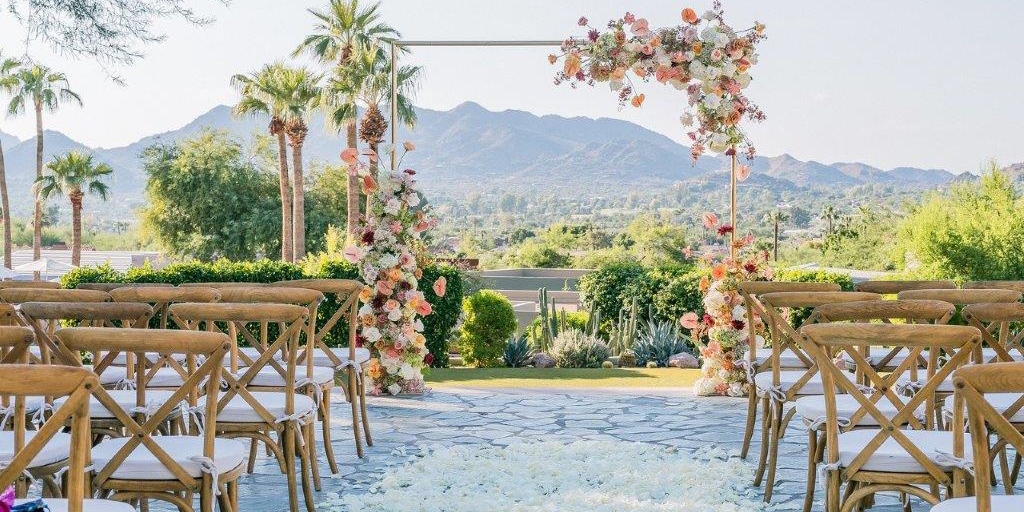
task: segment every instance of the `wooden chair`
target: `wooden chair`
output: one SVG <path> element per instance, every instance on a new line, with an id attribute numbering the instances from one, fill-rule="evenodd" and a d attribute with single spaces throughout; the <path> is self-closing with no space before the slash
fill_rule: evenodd
<path id="1" fill-rule="evenodd" d="M 20 304 L 24 302 L 104 302 L 110 300 L 110 296 L 105 292 L 94 290 L 66 289 L 57 289 L 18 287 L 0 289 L 0 302 L 11 304 Z"/>
<path id="2" fill-rule="evenodd" d="M 297 392 L 295 383 L 301 381 L 296 368 L 299 340 L 307 321 L 307 308 L 288 304 L 180 303 L 169 306 L 170 314 L 179 326 L 194 330 L 222 331 L 218 323 L 232 325 L 237 332 L 248 329 L 248 324 L 276 323 L 281 326 L 279 335 L 251 365 L 240 370 L 241 375 L 224 372 L 227 390 L 216 403 L 218 437 L 249 439 L 252 446 L 262 441 L 276 457 L 288 482 L 290 512 L 298 512 L 295 459 L 297 453 L 300 458 L 301 481 L 307 512 L 314 512 L 310 474 L 311 466 L 312 427 L 317 417 L 317 401 L 308 396 Z M 283 351 L 288 355 L 280 363 L 274 356 Z M 256 451 L 251 449 L 249 455 L 251 471 Z M 281 386 L 265 385 L 277 381 Z M 229 338 L 233 344 L 238 340 Z"/>
<path id="3" fill-rule="evenodd" d="M 163 283 L 79 283 L 76 287 L 76 289 L 98 290 L 108 292 L 118 288 L 129 287 L 173 287 L 173 284 Z"/>
<path id="4" fill-rule="evenodd" d="M 870 300 L 858 302 L 824 304 L 815 309 L 819 323 L 845 322 L 873 322 L 890 323 L 895 322 L 945 324 L 956 311 L 955 306 L 946 302 L 930 300 Z M 795 404 L 796 413 L 808 429 L 808 460 L 804 512 L 810 512 L 816 488 L 817 466 L 824 456 L 826 415 L 824 395 L 809 395 L 797 399 Z M 916 357 L 916 362 L 903 366 L 910 356 L 906 347 L 887 348 L 880 353 L 871 354 L 871 347 L 860 347 L 861 354 L 875 372 L 893 372 L 903 368 L 917 381 L 918 367 L 927 369 L 928 359 L 922 356 Z M 870 416 L 864 415 L 855 425 L 849 420 L 861 408 L 854 396 L 839 393 L 836 397 L 837 414 L 850 429 L 865 428 L 878 428 L 878 423 Z M 882 412 L 891 418 L 898 410 L 897 406 L 887 400 L 880 400 L 877 404 Z M 856 366 L 856 361 L 843 351 L 842 355 L 843 369 L 847 366 Z M 860 385 L 871 385 L 864 371 L 854 372 Z M 929 419 L 937 408 L 934 399 L 928 403 L 924 413 Z"/>
<path id="5" fill-rule="evenodd" d="M 998 410 L 987 397 L 994 395 L 1024 397 L 1024 362 L 1003 362 L 959 368 L 954 374 L 955 404 L 953 409 L 954 429 L 953 455 L 955 459 L 964 460 L 968 442 L 973 456 L 973 464 L 967 468 L 956 468 L 954 472 L 954 492 L 957 497 L 942 502 L 931 508 L 931 512 L 1017 512 L 1024 509 L 1024 496 L 993 496 L 989 485 L 991 476 L 989 436 L 995 436 L 1001 443 L 1013 446 L 1018 453 L 1024 452 L 1024 437 L 1021 433 L 1020 424 L 1012 421 L 1015 412 Z M 1020 404 L 1015 408 L 1019 411 L 1024 402 L 1024 398 L 1019 398 Z M 969 426 L 971 435 L 965 434 L 963 426 Z M 964 421 L 964 405 L 967 409 L 967 422 Z M 968 488 L 967 484 L 972 481 L 974 488 Z M 970 492 L 975 494 L 971 497 L 965 496 Z M 973 476 L 966 470 L 973 469 Z"/>
<path id="6" fill-rule="evenodd" d="M 763 477 L 765 482 L 765 501 L 771 501 L 777 465 L 778 446 L 797 409 L 792 408 L 786 413 L 784 405 L 792 403 L 802 395 L 822 395 L 822 383 L 817 366 L 809 354 L 799 346 L 799 335 L 782 310 L 790 310 L 794 308 L 816 308 L 824 304 L 881 299 L 878 294 L 859 292 L 828 291 L 824 292 L 776 292 L 763 294 L 752 299 L 752 303 L 759 316 L 765 320 L 772 343 L 770 369 L 754 375 L 754 388 L 768 399 L 762 434 L 762 454 L 767 444 L 767 455 L 760 458 L 754 484 L 759 486 Z M 812 363 L 806 368 L 783 371 L 781 357 L 787 350 Z M 821 316 L 813 309 L 810 316 L 802 321 L 806 324 L 818 322 Z"/>
<path id="7" fill-rule="evenodd" d="M 220 300 L 220 291 L 211 287 L 146 287 L 130 286 L 117 288 L 110 291 L 111 299 L 117 302 L 125 302 L 146 303 L 152 306 L 154 311 L 154 316 L 157 320 L 151 323 L 153 327 L 165 329 L 170 327 L 168 309 L 170 304 L 187 302 L 193 303 L 216 302 Z"/>
<path id="8" fill-rule="evenodd" d="M 931 289 L 957 289 L 956 283 L 951 280 L 909 280 L 883 281 L 879 281 L 868 281 L 856 284 L 854 289 L 857 291 L 876 293 L 884 295 L 892 295 L 900 292 L 912 290 Z"/>
<path id="9" fill-rule="evenodd" d="M 300 287 L 319 291 L 324 294 L 327 302 L 336 307 L 333 314 L 318 326 L 314 334 L 315 344 L 313 352 L 313 366 L 329 367 L 337 371 L 347 370 L 347 385 L 344 389 L 352 410 L 354 438 L 357 454 L 361 459 L 364 455 L 359 428 L 361 422 L 367 446 L 374 446 L 367 413 L 365 381 L 362 374 L 363 366 L 370 360 L 370 351 L 362 347 L 357 347 L 356 330 L 350 327 L 358 324 L 359 294 L 363 284 L 358 281 L 338 279 L 302 279 L 276 282 L 272 286 Z M 347 335 L 348 347 L 330 347 L 326 342 L 327 336 L 338 327 L 342 318 L 347 321 L 348 331 Z M 311 312 L 311 318 L 319 319 L 320 311 Z M 333 459 L 329 457 L 332 471 L 336 472 Z"/>
<path id="10" fill-rule="evenodd" d="M 927 430 L 918 415 L 922 406 L 943 380 L 968 361 L 971 353 L 981 340 L 980 332 L 974 327 L 949 325 L 864 323 L 821 323 L 801 327 L 802 343 L 820 366 L 826 405 L 826 463 L 822 468 L 825 472 L 826 512 L 848 512 L 864 505 L 862 500 L 871 499 L 877 492 L 897 492 L 918 497 L 934 504 L 940 500 L 939 487 L 952 488 L 953 470 L 957 463 L 948 459 L 954 451 L 952 432 Z M 895 383 L 915 362 L 925 348 L 946 353 L 950 358 L 910 397 L 903 397 L 894 392 Z M 876 372 L 860 351 L 863 346 L 882 347 L 898 346 L 910 349 L 910 356 L 894 371 L 884 375 Z M 854 378 L 835 364 L 834 357 L 840 351 L 848 353 L 868 378 L 869 386 L 858 385 Z M 836 397 L 838 391 L 850 394 L 860 406 L 849 419 L 847 426 L 840 420 Z M 868 415 L 878 424 L 877 428 L 850 429 L 849 425 L 855 425 Z M 894 413 L 886 414 L 878 404 L 885 397 L 895 408 Z M 845 481 L 846 489 L 840 498 L 840 487 Z"/>
<path id="11" fill-rule="evenodd" d="M 94 446 L 91 453 L 95 469 L 93 485 L 102 495 L 112 493 L 109 498 L 118 501 L 155 499 L 168 502 L 183 512 L 192 512 L 192 495 L 199 493 L 200 511 L 213 512 L 215 498 L 223 511 L 236 510 L 237 479 L 244 470 L 245 445 L 235 440 L 216 438 L 217 418 L 216 409 L 221 381 L 222 361 L 231 344 L 224 334 L 176 330 L 75 327 L 58 330 L 56 334 L 71 350 L 87 352 L 133 352 L 140 363 L 137 368 L 137 407 L 147 407 L 144 361 L 146 353 L 186 353 L 191 369 L 198 356 L 205 360 L 167 399 L 141 422 L 126 413 L 108 391 L 99 386 L 93 390 L 98 401 L 124 425 L 128 436 L 103 440 Z M 199 393 L 202 388 L 208 405 L 202 409 L 201 435 L 157 435 L 160 427 L 169 416 L 182 409 L 182 402 Z"/>
<path id="12" fill-rule="evenodd" d="M 21 288 L 44 289 L 60 289 L 60 282 L 44 281 L 16 281 L 10 280 L 8 281 L 0 281 L 0 290 L 5 289 L 17 289 Z"/>
<path id="13" fill-rule="evenodd" d="M 755 325 L 755 318 L 766 319 L 766 314 L 756 297 L 766 293 L 781 292 L 837 292 L 841 290 L 840 285 L 832 283 L 813 283 L 791 282 L 752 281 L 739 283 L 738 291 L 744 302 L 747 326 Z M 759 341 L 751 329 L 748 345 L 747 357 L 745 361 L 750 388 L 741 457 L 745 459 L 748 454 L 758 413 L 758 403 L 762 403 L 762 410 L 767 411 L 770 399 L 767 395 L 759 396 L 754 386 L 754 375 L 768 369 L 771 358 L 770 351 L 763 355 L 758 355 Z M 812 364 L 810 359 L 789 351 L 780 353 L 779 362 L 783 369 L 806 369 Z M 767 452 L 766 431 L 762 429 L 761 459 L 765 458 Z M 767 416 L 763 416 L 763 423 L 767 425 Z"/>
<path id="14" fill-rule="evenodd" d="M 42 498 L 50 510 L 73 512 L 95 511 L 112 512 L 136 512 L 129 504 L 109 500 L 87 499 L 90 494 L 86 474 L 90 462 L 89 397 L 99 385 L 94 374 L 86 369 L 64 366 L 4 365 L 4 377 L 0 382 L 0 395 L 16 395 L 15 402 L 23 406 L 26 396 L 42 393 L 51 396 L 68 396 L 49 419 L 34 432 L 27 432 L 23 420 L 15 427 L 14 440 L 4 458 L 5 466 L 0 473 L 0 490 L 17 483 L 20 498 L 14 504 L 26 503 L 20 477 L 40 459 L 63 458 L 66 469 L 66 498 Z M 70 425 L 68 433 L 61 433 L 66 425 Z"/>
<path id="15" fill-rule="evenodd" d="M 177 286 L 181 288 L 199 287 L 219 289 L 237 287 L 260 287 L 269 286 L 269 283 L 249 282 L 190 282 L 188 283 L 181 283 Z"/>
<path id="16" fill-rule="evenodd" d="M 964 283 L 963 288 L 966 289 L 1001 289 L 1017 291 L 1024 293 L 1024 281 L 1018 280 L 992 280 L 988 281 L 969 281 Z"/>

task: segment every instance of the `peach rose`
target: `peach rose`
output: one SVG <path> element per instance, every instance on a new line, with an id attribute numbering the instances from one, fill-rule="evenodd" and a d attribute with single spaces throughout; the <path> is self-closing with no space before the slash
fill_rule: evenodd
<path id="1" fill-rule="evenodd" d="M 699 18 L 697 14 L 694 9 L 690 8 L 684 8 L 681 13 L 681 17 L 684 22 L 692 24 L 696 24 L 699 22 Z"/>
<path id="2" fill-rule="evenodd" d="M 354 148 L 347 148 L 341 152 L 341 158 L 345 163 L 350 165 L 354 164 L 357 160 L 358 156 L 358 150 Z"/>
<path id="3" fill-rule="evenodd" d="M 582 64 L 580 56 L 577 52 L 571 52 L 566 58 L 563 70 L 564 74 L 568 76 L 575 76 L 582 68 Z"/>
<path id="4" fill-rule="evenodd" d="M 447 282 L 445 276 L 441 276 L 433 283 L 432 288 L 435 294 L 440 297 L 444 296 L 446 292 L 446 286 Z"/>
<path id="5" fill-rule="evenodd" d="M 635 107 L 641 107 L 645 99 L 645 96 L 642 92 L 641 94 L 634 96 L 631 102 L 632 106 Z"/>
<path id="6" fill-rule="evenodd" d="M 726 276 L 727 270 L 726 266 L 720 262 L 712 268 L 711 274 L 713 279 L 718 280 L 722 279 Z"/>

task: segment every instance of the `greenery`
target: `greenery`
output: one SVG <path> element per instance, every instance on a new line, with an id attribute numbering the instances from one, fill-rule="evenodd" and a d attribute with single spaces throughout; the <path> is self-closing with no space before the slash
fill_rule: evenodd
<path id="1" fill-rule="evenodd" d="M 688 352 L 688 344 L 680 332 L 676 322 L 670 321 L 659 321 L 649 320 L 643 327 L 638 339 L 632 348 L 638 366 L 645 366 L 650 362 L 654 362 L 660 367 L 666 367 L 671 356 L 684 352 Z"/>
<path id="2" fill-rule="evenodd" d="M 575 329 L 568 329 L 559 333 L 555 339 L 551 351 L 551 355 L 554 359 L 557 367 L 562 368 L 599 368 L 604 361 L 610 356 L 610 351 L 607 345 L 595 337 Z"/>
<path id="3" fill-rule="evenodd" d="M 502 356 L 502 360 L 505 366 L 511 368 L 518 368 L 526 366 L 532 354 L 531 344 L 526 336 L 514 336 L 509 338 L 506 345 Z"/>
<path id="4" fill-rule="evenodd" d="M 71 152 L 63 156 L 57 157 L 47 165 L 48 172 L 36 180 L 40 198 L 45 200 L 53 196 L 68 196 L 72 207 L 72 250 L 71 265 L 80 266 L 82 228 L 81 212 L 86 191 L 106 201 L 109 193 L 109 187 L 104 181 L 114 170 L 106 164 L 94 164 L 92 155 L 76 152 Z"/>
<path id="5" fill-rule="evenodd" d="M 496 292 L 489 290 L 482 290 L 463 299 L 462 307 L 463 317 L 459 338 L 459 348 L 464 361 L 470 365 L 482 367 L 496 366 L 502 358 L 508 338 L 516 332 L 517 324 L 514 310 L 507 298 Z"/>
<path id="6" fill-rule="evenodd" d="M 251 262 L 234 262 L 222 259 L 212 263 L 194 262 L 176 264 L 160 269 L 146 267 L 117 271 L 108 266 L 78 268 L 62 276 L 61 283 L 64 288 L 74 288 L 80 283 L 121 283 L 154 282 L 174 284 L 193 282 L 256 282 L 267 283 L 285 280 L 309 278 L 358 279 L 357 269 L 346 261 L 326 258 L 309 259 L 304 266 L 296 264 L 265 259 Z M 442 275 L 447 278 L 447 290 L 444 297 L 438 297 L 429 285 L 421 287 L 425 297 L 433 306 L 433 313 L 423 318 L 427 346 L 434 358 L 431 366 L 440 367 L 447 366 L 449 342 L 459 318 L 463 294 L 461 274 L 453 267 L 441 265 L 426 265 L 420 283 L 432 283 Z M 330 346 L 347 346 L 348 324 L 343 319 L 324 341 Z M 335 297 L 328 297 L 321 305 L 318 311 L 317 325 L 322 325 L 335 313 L 340 305 Z"/>

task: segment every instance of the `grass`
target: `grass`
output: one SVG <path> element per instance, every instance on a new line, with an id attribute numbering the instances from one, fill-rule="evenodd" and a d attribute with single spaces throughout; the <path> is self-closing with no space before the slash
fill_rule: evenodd
<path id="1" fill-rule="evenodd" d="M 659 368 L 655 369 L 637 368 L 590 369 L 536 368 L 446 368 L 444 369 L 431 369 L 426 376 L 427 382 L 434 385 L 452 387 L 474 387 L 593 388 L 617 388 L 640 387 L 659 388 L 692 387 L 693 383 L 701 374 L 698 369 Z"/>

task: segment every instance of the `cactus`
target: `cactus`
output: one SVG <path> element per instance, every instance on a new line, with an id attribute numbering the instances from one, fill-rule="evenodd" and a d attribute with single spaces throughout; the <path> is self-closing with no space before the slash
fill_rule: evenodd
<path id="1" fill-rule="evenodd" d="M 620 309 L 617 323 L 613 326 L 609 336 L 609 343 L 610 347 L 616 355 L 621 355 L 632 348 L 637 338 L 637 322 L 638 316 L 637 311 L 638 307 L 636 298 L 633 298 L 629 306 Z"/>

